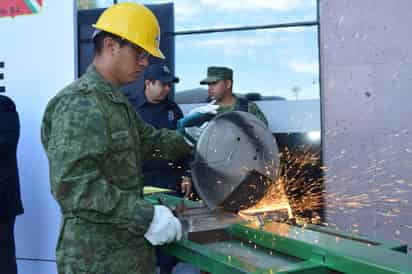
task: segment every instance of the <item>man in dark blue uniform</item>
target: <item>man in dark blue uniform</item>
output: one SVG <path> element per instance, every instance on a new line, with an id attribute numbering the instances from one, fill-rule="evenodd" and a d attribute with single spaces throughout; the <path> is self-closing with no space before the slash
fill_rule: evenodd
<path id="1" fill-rule="evenodd" d="M 20 128 L 18 114 L 16 110 L 15 105 L 11 99 L 5 96 L 0 95 L 0 273 L 5 274 L 13 274 L 17 273 L 14 234 L 14 227 L 16 216 L 23 213 L 23 209 L 20 194 L 18 171 L 16 154 Z"/>
<path id="2" fill-rule="evenodd" d="M 136 90 L 138 91 L 128 95 L 130 101 L 144 121 L 159 129 L 164 128 L 173 129 L 177 129 L 177 121 L 183 117 L 183 113 L 176 103 L 169 100 L 168 97 L 173 83 L 178 83 L 179 79 L 172 75 L 168 67 L 162 64 L 153 64 L 146 69 L 144 73 L 144 91 Z M 173 162 L 166 160 L 153 160 L 145 162 L 143 166 L 144 180 L 145 186 L 152 186 L 172 190 L 174 195 L 181 196 L 191 194 L 191 181 L 188 172 L 188 163 L 189 159 L 182 159 Z M 160 268 L 160 273 L 171 273 L 174 266 L 177 262 L 176 258 L 170 256 L 156 249 L 157 260 L 157 264 Z"/>
<path id="3" fill-rule="evenodd" d="M 129 95 L 129 99 L 143 120 L 158 129 L 164 128 L 171 129 L 176 129 L 177 121 L 183 117 L 183 113 L 176 103 L 168 99 L 172 83 L 178 83 L 179 79 L 172 75 L 170 71 L 166 65 L 158 64 L 153 64 L 146 69 L 144 73 L 144 90 Z M 191 191 L 191 184 L 188 178 L 188 159 L 183 159 L 173 162 L 166 160 L 154 160 L 145 162 L 143 168 L 145 185 L 169 189 L 174 191 L 174 194 L 181 196 L 181 194 L 189 195 Z"/>

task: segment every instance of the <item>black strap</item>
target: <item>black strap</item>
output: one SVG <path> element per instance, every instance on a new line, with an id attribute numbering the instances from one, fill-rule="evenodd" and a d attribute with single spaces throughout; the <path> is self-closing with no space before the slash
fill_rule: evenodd
<path id="1" fill-rule="evenodd" d="M 183 113 L 182 112 L 177 104 L 177 103 L 171 101 L 167 101 L 168 105 L 168 108 L 172 111 L 174 115 L 174 120 L 173 122 L 176 126 L 177 121 L 183 117 Z"/>
<path id="2" fill-rule="evenodd" d="M 248 112 L 248 110 L 249 100 L 245 98 L 237 98 L 238 104 L 237 103 L 234 110 L 237 111 L 241 111 Z"/>

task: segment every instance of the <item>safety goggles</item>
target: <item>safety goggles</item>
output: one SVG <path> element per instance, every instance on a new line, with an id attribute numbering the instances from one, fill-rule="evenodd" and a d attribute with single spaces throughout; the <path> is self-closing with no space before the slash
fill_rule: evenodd
<path id="1" fill-rule="evenodd" d="M 142 61 L 144 59 L 148 58 L 150 55 L 151 54 L 142 48 L 132 43 L 128 42 L 127 41 L 127 45 L 135 51 L 136 59 L 138 61 Z"/>

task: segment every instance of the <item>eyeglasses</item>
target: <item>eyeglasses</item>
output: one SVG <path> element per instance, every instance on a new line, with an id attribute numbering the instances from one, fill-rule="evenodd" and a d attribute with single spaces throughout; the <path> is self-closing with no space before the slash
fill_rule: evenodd
<path id="1" fill-rule="evenodd" d="M 137 61 L 141 61 L 149 57 L 150 55 L 150 53 L 138 46 L 129 42 L 127 43 L 130 48 L 134 49 L 134 50 L 136 54 L 136 59 Z"/>

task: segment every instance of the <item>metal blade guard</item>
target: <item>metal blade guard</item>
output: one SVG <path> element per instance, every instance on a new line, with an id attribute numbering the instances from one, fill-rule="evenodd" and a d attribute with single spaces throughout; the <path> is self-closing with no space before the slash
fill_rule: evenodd
<path id="1" fill-rule="evenodd" d="M 222 207 L 227 210 L 235 212 L 249 207 L 257 203 L 265 194 L 270 184 L 276 181 L 276 172 L 279 162 L 278 150 L 276 142 L 269 129 L 258 119 L 250 113 L 238 111 L 234 111 L 220 115 L 211 121 L 198 140 L 195 158 L 191 166 L 193 180 L 199 195 L 208 207 L 213 210 L 218 207 Z"/>

